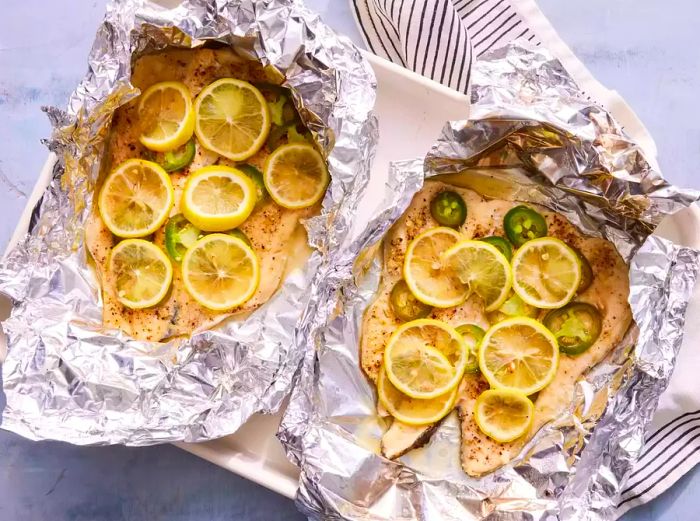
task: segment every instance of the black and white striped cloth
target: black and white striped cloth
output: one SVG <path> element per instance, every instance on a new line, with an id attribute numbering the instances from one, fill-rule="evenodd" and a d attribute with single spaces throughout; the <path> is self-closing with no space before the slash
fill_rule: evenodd
<path id="1" fill-rule="evenodd" d="M 655 156 L 655 145 L 646 130 L 620 96 L 599 84 L 559 37 L 533 0 L 350 0 L 366 45 L 374 53 L 461 92 L 468 92 L 471 62 L 484 52 L 519 38 L 547 48 L 557 57 L 585 92 L 612 112 L 625 128 L 647 151 L 650 157 Z M 670 385 L 661 398 L 659 408 L 650 427 L 644 450 L 622 492 L 617 513 L 619 517 L 631 508 L 649 501 L 665 491 L 700 461 L 700 398 L 693 393 L 695 377 L 700 369 L 700 358 L 686 341 Z M 691 320 L 686 322 L 686 340 L 700 337 L 700 322 L 693 332 Z"/>
<path id="2" fill-rule="evenodd" d="M 535 34 L 523 21 L 521 17 L 508 0 L 353 0 L 355 12 L 367 46 L 374 53 L 461 92 L 466 92 L 469 84 L 469 72 L 472 59 L 487 50 L 521 37 L 539 43 Z"/>

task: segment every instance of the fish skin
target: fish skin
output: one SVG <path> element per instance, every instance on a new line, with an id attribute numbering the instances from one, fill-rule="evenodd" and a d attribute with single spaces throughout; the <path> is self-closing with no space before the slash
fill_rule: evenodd
<path id="1" fill-rule="evenodd" d="M 440 422 L 425 426 L 416 426 L 408 425 L 395 420 L 384 434 L 381 441 L 381 450 L 383 455 L 390 459 L 396 459 L 407 453 L 408 451 L 419 448 L 425 445 L 429 442 L 432 435 L 440 424 Z"/>
<path id="2" fill-rule="evenodd" d="M 150 341 L 162 341 L 208 328 L 231 316 L 243 317 L 269 300 L 280 285 L 291 256 L 298 252 L 290 251 L 290 240 L 301 225 L 301 220 L 318 213 L 321 203 L 305 209 L 291 210 L 280 207 L 269 198 L 238 228 L 247 235 L 260 262 L 261 282 L 255 294 L 245 304 L 226 312 L 215 312 L 203 307 L 188 294 L 183 285 L 180 266 L 173 261 L 173 281 L 171 289 L 162 302 L 154 308 L 134 310 L 125 307 L 117 300 L 107 267 L 109 254 L 118 241 L 105 226 L 95 206 L 86 223 L 86 244 L 102 287 L 104 327 L 120 329 L 135 339 Z M 242 60 L 227 49 L 197 49 L 193 50 L 171 50 L 141 57 L 134 65 L 131 83 L 142 91 L 160 81 L 182 81 L 194 97 L 209 83 L 223 77 L 233 77 L 250 81 L 269 81 L 261 65 L 256 62 Z M 115 111 L 105 153 L 104 174 L 129 158 L 150 158 L 150 152 L 139 142 L 138 109 L 138 97 Z M 198 168 L 217 163 L 233 166 L 231 162 L 197 145 L 194 161 L 184 170 L 170 174 L 176 201 L 170 216 L 180 213 L 180 199 L 187 175 Z M 264 145 L 261 150 L 245 162 L 261 168 L 270 152 Z M 152 236 L 155 244 L 164 249 L 164 226 Z"/>
<path id="3" fill-rule="evenodd" d="M 599 339 L 584 353 L 575 357 L 561 356 L 558 370 L 553 382 L 539 393 L 534 401 L 535 408 L 533 425 L 527 434 L 514 442 L 498 443 L 481 432 L 473 418 L 475 399 L 490 386 L 481 375 L 466 374 L 460 384 L 456 406 L 460 420 L 461 441 L 460 456 L 463 470 L 471 476 L 479 476 L 490 472 L 511 461 L 540 428 L 567 410 L 573 397 L 576 381 L 589 369 L 605 358 L 622 340 L 633 319 L 627 300 L 629 293 L 628 268 L 611 243 L 606 240 L 584 236 L 562 216 L 534 205 L 547 220 L 549 234 L 580 250 L 590 263 L 594 276 L 592 285 L 573 300 L 589 303 L 597 307 L 602 315 L 602 330 Z M 375 383 L 382 360 L 383 351 L 390 334 L 402 323 L 393 314 L 389 302 L 389 294 L 395 282 L 400 279 L 407 244 L 418 234 L 439 224 L 430 217 L 429 203 L 433 196 L 445 189 L 457 191 L 468 203 L 468 219 L 459 230 L 465 239 L 504 234 L 502 224 L 505 213 L 518 203 L 483 199 L 474 192 L 435 181 L 427 181 L 402 217 L 389 232 L 385 241 L 383 279 L 375 299 L 364 315 L 361 345 L 361 366 L 366 375 Z M 396 458 L 421 444 L 426 444 L 437 424 L 419 427 L 407 426 L 394 421 L 382 441 L 382 452 L 387 457 Z M 454 327 L 463 323 L 475 323 L 487 330 L 488 324 L 481 302 L 471 297 L 462 305 L 445 310 L 434 310 L 429 317 L 445 321 Z M 412 432 L 413 443 L 407 438 L 396 444 L 397 432 Z"/>

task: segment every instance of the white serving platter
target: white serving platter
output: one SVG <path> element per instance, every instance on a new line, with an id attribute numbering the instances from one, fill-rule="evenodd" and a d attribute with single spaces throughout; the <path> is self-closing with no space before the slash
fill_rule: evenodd
<path id="1" fill-rule="evenodd" d="M 390 161 L 418 157 L 424 155 L 437 137 L 446 121 L 468 118 L 468 98 L 463 95 L 376 56 L 364 53 L 376 72 L 378 85 L 376 111 L 379 121 L 380 137 L 367 197 L 361 204 L 360 211 L 372 212 L 379 200 L 373 195 L 382 193 Z M 178 443 L 177 446 L 292 499 L 297 489 L 298 471 L 286 458 L 275 435 L 281 414 L 265 416 L 257 414 L 234 434 L 217 440 L 196 444 Z M 700 247 L 700 209 L 693 207 L 669 220 L 660 227 L 660 234 L 684 245 Z M 50 155 L 41 173 L 6 251 L 11 250 L 26 233 L 34 206 L 50 181 L 55 157 Z M 625 128 L 639 143 L 653 143 L 646 130 L 633 113 L 625 113 L 620 119 L 635 122 Z M 0 321 L 9 316 L 10 302 L 0 296 Z M 0 340 L 0 362 L 3 358 L 5 341 L 3 336 Z"/>

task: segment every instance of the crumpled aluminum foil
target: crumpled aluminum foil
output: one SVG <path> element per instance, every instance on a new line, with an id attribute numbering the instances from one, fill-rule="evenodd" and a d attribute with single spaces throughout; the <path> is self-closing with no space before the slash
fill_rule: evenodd
<path id="1" fill-rule="evenodd" d="M 233 433 L 255 412 L 275 412 L 289 391 L 293 375 L 303 356 L 292 340 L 314 273 L 337 241 L 333 233 L 322 233 L 326 227 L 346 228 L 359 194 L 367 182 L 378 131 L 373 111 L 376 83 L 372 69 L 348 39 L 337 35 L 297 0 L 189 0 L 170 9 L 148 0 L 110 2 L 89 57 L 89 71 L 70 99 L 67 110 L 48 109 L 55 130 L 47 145 L 60 156 L 52 181 L 36 211 L 28 236 L 0 265 L 0 290 L 13 299 L 12 316 L 3 323 L 10 351 L 2 369 L 7 401 L 2 427 L 32 439 L 55 439 L 80 444 L 120 443 L 142 445 L 171 441 L 202 441 Z M 229 45 L 238 55 L 257 60 L 284 75 L 300 114 L 325 153 L 332 179 L 320 215 L 312 219 L 317 233 L 309 240 L 316 250 L 303 268 L 292 271 L 274 297 L 245 320 L 231 321 L 183 342 L 153 343 L 134 341 L 118 331 L 103 330 L 99 283 L 87 265 L 82 230 L 91 203 L 105 139 L 114 110 L 139 94 L 129 83 L 132 62 L 141 55 L 169 47 L 192 48 L 211 43 Z"/>
<path id="2" fill-rule="evenodd" d="M 669 380 L 682 336 L 685 312 L 700 266 L 700 253 L 649 234 L 663 218 L 695 202 L 699 192 L 678 190 L 664 181 L 607 112 L 587 99 L 560 65 L 545 50 L 513 44 L 481 56 L 473 71 L 471 121 L 450 122 L 426 159 L 393 163 L 380 217 L 367 222 L 363 232 L 350 236 L 318 274 L 302 328 L 307 354 L 278 434 L 291 460 L 302 467 L 297 506 L 313 519 L 435 520 L 614 519 L 616 496 L 643 444 L 644 431 Z M 375 391 L 358 366 L 361 316 L 373 297 L 380 281 L 381 260 L 377 243 L 405 209 L 426 176 L 451 175 L 451 181 L 494 197 L 538 203 L 565 215 L 585 233 L 610 239 L 630 265 L 631 303 L 636 324 L 606 360 L 591 370 L 578 384 L 570 410 L 539 432 L 514 461 L 481 479 L 471 478 L 461 470 L 459 457 L 460 431 L 455 412 L 441 424 L 427 445 L 391 462 L 379 455 L 383 421 L 377 417 Z"/>

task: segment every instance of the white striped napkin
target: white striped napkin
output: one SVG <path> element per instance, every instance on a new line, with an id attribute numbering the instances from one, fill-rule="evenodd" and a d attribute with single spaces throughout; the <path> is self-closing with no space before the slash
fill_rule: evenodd
<path id="1" fill-rule="evenodd" d="M 367 47 L 374 53 L 461 92 L 468 92 L 470 63 L 484 52 L 519 38 L 544 46 L 557 57 L 583 90 L 612 113 L 630 135 L 641 144 L 653 162 L 657 149 L 647 130 L 620 96 L 599 83 L 559 37 L 533 0 L 350 0 Z M 635 506 L 648 502 L 665 491 L 700 461 L 700 397 L 687 390 L 696 388 L 695 375 L 700 374 L 700 355 L 691 343 L 700 336 L 700 325 L 687 320 L 684 344 L 670 386 L 662 396 L 650 429 L 643 452 L 622 492 L 617 514 L 621 516 Z M 688 317 L 699 307 L 692 302 L 688 310 Z M 695 300 L 700 300 L 696 291 Z"/>
<path id="2" fill-rule="evenodd" d="M 472 58 L 491 48 L 521 37 L 539 43 L 531 29 L 525 25 L 520 15 L 507 0 L 353 0 L 360 27 L 370 50 L 381 56 L 461 92 L 466 92 L 469 84 L 469 72 Z"/>

